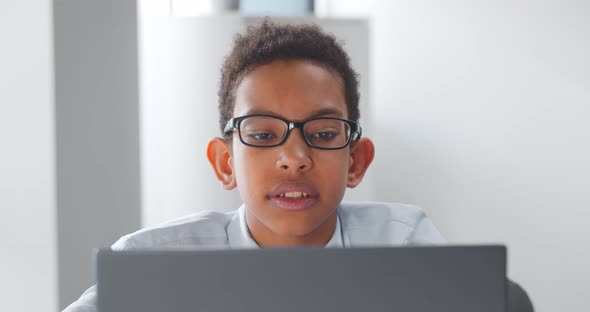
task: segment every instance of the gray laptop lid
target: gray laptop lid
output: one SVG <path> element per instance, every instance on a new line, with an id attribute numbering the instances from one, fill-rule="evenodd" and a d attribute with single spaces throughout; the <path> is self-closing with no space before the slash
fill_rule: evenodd
<path id="1" fill-rule="evenodd" d="M 274 311 L 288 312 L 315 311 L 406 311 L 498 312 L 505 311 L 506 283 L 506 249 L 501 246 L 444 247 L 355 248 L 349 249 L 315 248 L 189 251 L 122 251 L 100 250 L 97 256 L 98 307 L 100 312 L 127 312 L 132 311 L 153 312 L 200 311 L 213 312 L 243 311 L 247 312 Z"/>

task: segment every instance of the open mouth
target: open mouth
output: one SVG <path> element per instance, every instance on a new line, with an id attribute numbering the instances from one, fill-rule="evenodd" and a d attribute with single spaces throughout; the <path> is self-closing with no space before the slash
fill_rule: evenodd
<path id="1" fill-rule="evenodd" d="M 282 193 L 276 196 L 277 197 L 283 198 L 298 199 L 308 198 L 311 197 L 311 194 L 303 192 L 285 192 L 287 193 Z"/>
<path id="2" fill-rule="evenodd" d="M 311 184 L 303 183 L 296 183 L 287 182 L 279 185 L 270 193 L 269 199 L 275 207 L 288 211 L 299 211 L 311 208 L 319 199 L 319 194 Z"/>

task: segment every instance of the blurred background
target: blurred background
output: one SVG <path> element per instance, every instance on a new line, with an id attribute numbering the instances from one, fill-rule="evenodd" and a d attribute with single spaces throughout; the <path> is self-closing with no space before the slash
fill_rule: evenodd
<path id="1" fill-rule="evenodd" d="M 376 158 L 363 184 L 345 195 L 347 200 L 408 202 L 423 207 L 450 243 L 498 243 L 508 245 L 508 275 L 527 289 L 537 311 L 589 312 L 590 252 L 590 62 L 590 4 L 583 0 L 544 1 L 432 0 L 394 1 L 361 0 L 271 1 L 159 0 L 1 0 L 0 5 L 0 165 L 0 309 L 4 311 L 59 311 L 73 301 L 93 282 L 92 262 L 93 248 L 107 246 L 126 233 L 198 210 L 232 211 L 240 205 L 237 192 L 225 192 L 217 182 L 204 156 L 207 139 L 218 135 L 217 92 L 220 66 L 234 35 L 267 15 L 288 23 L 316 23 L 342 40 L 361 79 L 361 120 L 366 134 L 376 142 Z"/>

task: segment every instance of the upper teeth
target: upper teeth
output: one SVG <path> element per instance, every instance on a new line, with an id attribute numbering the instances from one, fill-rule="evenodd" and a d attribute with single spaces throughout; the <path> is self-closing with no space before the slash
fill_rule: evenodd
<path id="1" fill-rule="evenodd" d="M 278 195 L 281 197 L 296 198 L 306 198 L 310 196 L 311 195 L 306 193 L 300 192 L 289 192 Z"/>

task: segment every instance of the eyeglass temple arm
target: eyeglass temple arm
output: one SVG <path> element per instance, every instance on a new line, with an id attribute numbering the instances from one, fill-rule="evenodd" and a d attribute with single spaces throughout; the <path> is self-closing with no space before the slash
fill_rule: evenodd
<path id="1" fill-rule="evenodd" d="M 224 134 L 233 130 L 236 128 L 235 125 L 235 118 L 231 118 L 227 123 L 224 129 Z"/>
<path id="2" fill-rule="evenodd" d="M 361 138 L 362 134 L 362 127 L 361 127 L 359 122 L 355 122 L 355 129 L 354 133 L 357 135 L 354 137 L 353 136 L 353 140 L 357 140 Z"/>

